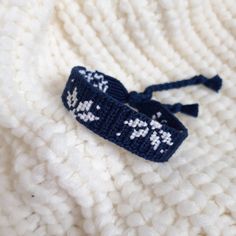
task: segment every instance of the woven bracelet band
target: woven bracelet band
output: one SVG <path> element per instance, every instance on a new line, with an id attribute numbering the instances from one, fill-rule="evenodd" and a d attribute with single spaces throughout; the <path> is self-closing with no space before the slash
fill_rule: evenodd
<path id="1" fill-rule="evenodd" d="M 163 104 L 155 100 L 151 100 L 152 92 L 164 90 L 163 87 L 167 86 L 167 89 L 188 86 L 190 81 L 186 79 L 182 85 L 177 82 L 151 86 L 146 89 L 143 93 L 138 93 L 134 91 L 128 92 L 121 82 L 114 78 L 98 71 L 89 71 L 84 67 L 78 66 L 73 68 L 69 77 L 62 95 L 62 100 L 64 105 L 79 122 L 98 135 L 108 140 L 145 159 L 157 162 L 163 162 L 168 160 L 188 135 L 187 129 L 184 126 L 172 113 L 179 111 L 190 115 L 197 116 L 198 104 L 187 105 L 183 105 L 179 103 L 173 105 Z M 195 79 L 190 85 L 203 83 L 210 88 L 219 81 L 219 77 L 201 82 Z M 218 91 L 221 84 L 217 88 L 213 86 L 213 90 Z M 168 86 L 172 83 L 172 87 Z"/>

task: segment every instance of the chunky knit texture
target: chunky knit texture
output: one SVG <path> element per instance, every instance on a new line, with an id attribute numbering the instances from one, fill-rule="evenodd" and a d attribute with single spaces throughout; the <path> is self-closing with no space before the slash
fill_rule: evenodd
<path id="1" fill-rule="evenodd" d="M 2 0 L 0 10 L 0 140 L 0 235 L 48 236 L 59 235 L 100 235 L 107 236 L 120 235 L 124 236 L 173 235 L 189 236 L 200 235 L 236 235 L 236 159 L 235 152 L 236 132 L 235 111 L 236 93 L 235 27 L 236 7 L 235 0 L 130 0 L 126 1 L 24 0 Z M 173 81 L 201 74 L 210 77 L 219 74 L 224 80 L 224 85 L 220 93 L 209 95 L 209 89 L 196 87 L 155 93 L 155 97 L 165 103 L 172 104 L 178 101 L 184 104 L 199 102 L 201 106 L 198 120 L 179 114 L 181 120 L 189 130 L 189 137 L 172 158 L 165 164 L 146 161 L 95 135 L 69 116 L 61 102 L 60 97 L 71 68 L 75 65 L 85 65 L 119 78 L 129 91 L 143 91 L 148 85 Z"/>

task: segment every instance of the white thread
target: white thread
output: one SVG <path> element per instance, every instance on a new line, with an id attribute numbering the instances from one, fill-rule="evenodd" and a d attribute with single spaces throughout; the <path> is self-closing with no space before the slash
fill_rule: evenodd
<path id="1" fill-rule="evenodd" d="M 87 81 L 91 83 L 94 87 L 98 87 L 97 88 L 105 93 L 109 87 L 108 85 L 108 81 L 106 79 L 105 81 L 104 75 L 100 74 L 96 73 L 98 72 L 87 71 L 84 69 L 80 69 L 79 72 L 80 74 L 85 75 L 85 79 L 87 79 Z"/>
<path id="2" fill-rule="evenodd" d="M 93 102 L 92 100 L 86 100 L 77 104 L 78 100 L 77 97 L 78 91 L 77 93 L 77 88 L 76 86 L 73 90 L 72 95 L 68 90 L 67 103 L 70 109 L 70 113 L 72 114 L 74 118 L 79 118 L 85 122 L 99 120 L 99 117 L 94 115 L 90 110 L 92 106 Z M 96 109 L 99 110 L 100 108 L 99 104 L 98 106 L 97 104 Z"/>
<path id="3" fill-rule="evenodd" d="M 150 138 L 151 144 L 152 145 L 154 150 L 158 150 L 157 149 L 160 144 L 161 143 L 160 138 L 161 137 L 157 136 L 157 132 L 155 131 L 151 134 Z"/>
<path id="4" fill-rule="evenodd" d="M 173 144 L 171 136 L 171 133 L 163 131 L 161 128 L 162 128 L 162 126 L 158 121 L 152 120 L 150 122 L 150 127 L 148 127 L 148 123 L 137 118 L 135 120 L 129 119 L 131 120 L 125 120 L 124 123 L 126 125 L 133 128 L 130 137 L 131 141 L 132 140 L 136 138 L 142 137 L 146 137 L 149 133 L 150 132 L 151 133 L 150 138 L 150 143 L 153 147 L 153 150 L 157 150 L 160 144 L 163 143 L 168 144 L 166 145 L 172 146 Z M 160 150 L 161 153 L 165 152 L 163 151 L 165 150 Z M 119 137 L 121 134 L 122 133 L 119 133 Z M 156 131 L 157 129 L 158 131 L 158 132 Z"/>
<path id="5" fill-rule="evenodd" d="M 155 120 L 159 120 L 159 119 L 162 115 L 162 113 L 160 112 L 155 113 L 157 114 L 152 115 L 152 119 Z"/>
<path id="6" fill-rule="evenodd" d="M 77 88 L 75 88 L 71 94 L 70 91 L 67 91 L 68 94 L 67 99 L 67 103 L 69 107 L 69 108 L 74 107 L 75 107 L 76 104 L 78 100 L 77 97 L 78 91 L 77 93 Z"/>

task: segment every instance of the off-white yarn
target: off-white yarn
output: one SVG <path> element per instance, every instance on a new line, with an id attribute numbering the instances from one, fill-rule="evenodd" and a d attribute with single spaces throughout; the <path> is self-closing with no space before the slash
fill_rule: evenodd
<path id="1" fill-rule="evenodd" d="M 236 95 L 236 4 L 235 0 L 137 0 L 121 1 L 103 0 L 99 1 L 51 0 L 2 0 L 0 7 L 0 156 L 0 236 L 24 235 L 43 236 L 61 235 L 74 236 L 80 235 L 127 236 L 139 235 L 146 236 L 169 235 L 167 236 L 204 235 L 214 236 L 223 235 L 236 235 L 236 134 L 236 111 L 235 107 Z M 99 70 L 116 77 L 122 81 L 129 90 L 141 90 L 154 83 L 171 81 L 190 77 L 197 74 L 211 76 L 217 73 L 224 79 L 224 86 L 218 95 L 201 86 L 155 94 L 156 98 L 164 102 L 200 103 L 200 115 L 198 119 L 177 115 L 189 129 L 189 137 L 168 163 L 160 164 L 146 161 L 97 136 L 82 126 L 71 117 L 63 106 L 60 97 L 71 68 L 76 64 Z"/>

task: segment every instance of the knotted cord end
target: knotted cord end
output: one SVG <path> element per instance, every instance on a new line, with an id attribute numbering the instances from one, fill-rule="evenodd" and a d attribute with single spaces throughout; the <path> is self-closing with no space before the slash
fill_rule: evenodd
<path id="1" fill-rule="evenodd" d="M 216 76 L 212 77 L 214 78 L 208 79 L 204 82 L 204 85 L 210 89 L 212 89 L 212 90 L 217 92 L 221 89 L 222 85 L 222 80 L 217 74 Z"/>
<path id="2" fill-rule="evenodd" d="M 152 85 L 148 87 L 141 93 L 135 92 L 137 91 L 132 91 L 128 94 L 127 98 L 128 102 L 131 106 L 136 107 L 141 103 L 150 100 L 154 91 L 159 91 L 177 88 L 186 87 L 186 86 L 202 84 L 206 86 L 208 88 L 216 92 L 217 92 L 221 89 L 222 85 L 222 79 L 217 75 L 216 74 L 213 78 L 209 79 L 202 75 L 198 75 L 190 79 L 179 81 L 172 82 L 161 84 L 156 85 Z M 180 103 L 176 103 L 172 105 L 168 104 L 163 104 L 169 111 L 173 113 L 180 112 L 190 116 L 197 117 L 198 115 L 198 104 L 192 104 L 184 105 Z"/>
<path id="3" fill-rule="evenodd" d="M 184 105 L 180 103 L 176 103 L 172 105 L 168 104 L 163 104 L 170 112 L 175 113 L 180 112 L 193 117 L 197 117 L 198 115 L 198 104 L 190 104 Z"/>
<path id="4" fill-rule="evenodd" d="M 198 115 L 199 108 L 198 110 L 199 105 L 197 104 L 189 104 L 187 105 L 182 105 L 181 110 L 181 112 L 185 114 L 193 117 L 197 117 Z"/>

